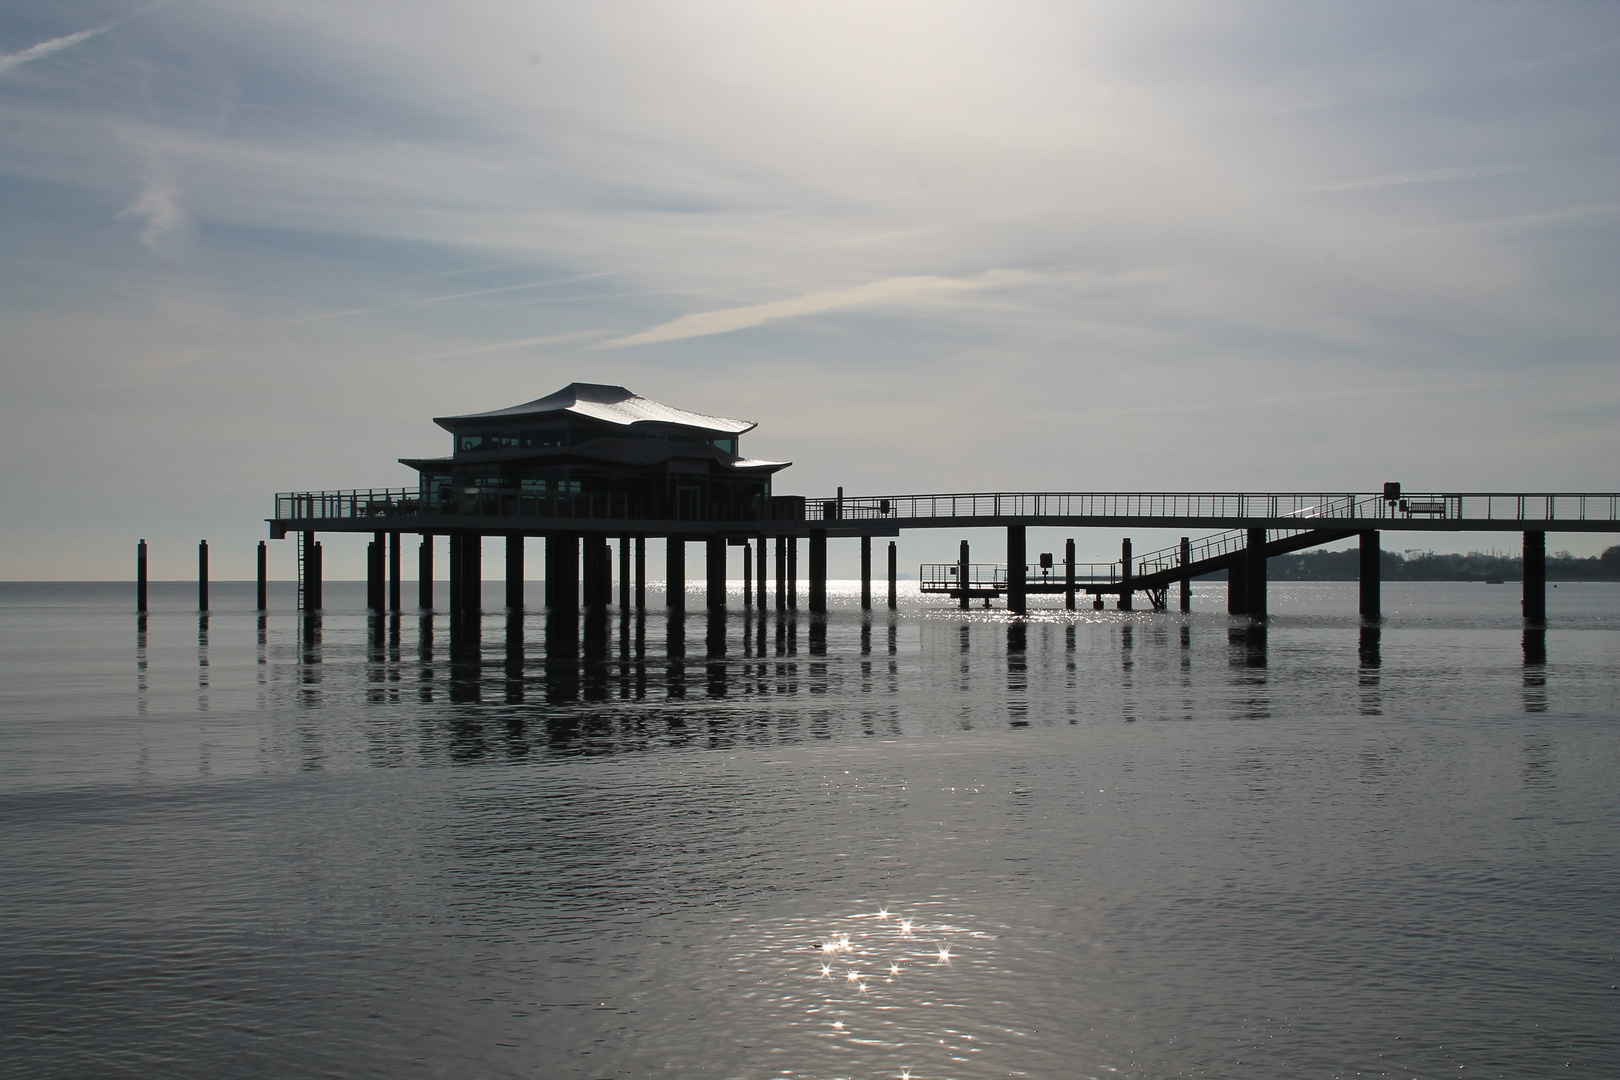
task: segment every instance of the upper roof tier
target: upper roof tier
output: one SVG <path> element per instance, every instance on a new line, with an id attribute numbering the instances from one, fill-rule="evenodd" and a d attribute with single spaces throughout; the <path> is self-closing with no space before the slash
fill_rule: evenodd
<path id="1" fill-rule="evenodd" d="M 621 386 L 575 382 L 550 395 L 519 405 L 481 413 L 435 418 L 435 424 L 452 431 L 470 421 L 536 416 L 551 413 L 569 413 L 627 427 L 641 423 L 666 423 L 722 434 L 741 434 L 757 426 L 756 422 L 734 420 L 677 409 L 637 395 Z"/>

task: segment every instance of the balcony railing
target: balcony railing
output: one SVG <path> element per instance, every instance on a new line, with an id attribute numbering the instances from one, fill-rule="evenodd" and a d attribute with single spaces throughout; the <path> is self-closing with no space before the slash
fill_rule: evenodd
<path id="1" fill-rule="evenodd" d="M 595 493 L 528 494 L 510 490 L 458 488 L 450 499 L 423 500 L 417 488 L 376 488 L 276 494 L 276 520 L 289 521 L 378 519 L 379 529 L 396 520 L 430 516 L 529 518 L 576 520 L 775 521 L 799 521 L 802 514 L 802 497 L 773 497 L 764 505 L 734 508 L 724 517 L 714 516 L 715 506 L 694 500 L 648 500 L 621 494 Z"/>

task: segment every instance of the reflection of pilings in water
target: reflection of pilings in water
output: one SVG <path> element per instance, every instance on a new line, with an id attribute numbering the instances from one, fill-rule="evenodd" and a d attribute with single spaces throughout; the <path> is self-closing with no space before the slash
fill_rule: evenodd
<path id="1" fill-rule="evenodd" d="M 725 657 L 727 648 L 727 616 L 724 608 L 710 608 L 706 622 L 705 649 L 709 658 Z"/>
<path id="2" fill-rule="evenodd" d="M 1528 713 L 1539 713 L 1548 711 L 1549 703 L 1547 692 L 1546 667 L 1547 659 L 1545 626 L 1531 625 L 1524 628 L 1522 641 L 1524 669 L 1523 676 L 1524 709 Z"/>
<path id="3" fill-rule="evenodd" d="M 137 712 L 145 714 L 147 706 L 147 695 L 149 687 L 148 674 L 149 669 L 148 652 L 148 616 L 143 612 L 137 616 L 137 629 L 135 649 L 135 663 L 137 675 Z"/>
<path id="4" fill-rule="evenodd" d="M 707 614 L 706 649 L 708 661 L 706 666 L 707 682 L 707 692 L 710 697 L 725 697 L 727 692 L 726 635 L 726 613 L 723 607 L 710 608 Z"/>
<path id="5" fill-rule="evenodd" d="M 860 630 L 861 680 L 861 692 L 870 693 L 872 689 L 872 663 L 870 659 L 872 651 L 872 624 L 870 614 L 863 614 L 862 622 Z"/>
<path id="6" fill-rule="evenodd" d="M 827 621 L 824 613 L 811 616 L 808 627 L 809 633 L 809 651 L 812 656 L 820 656 L 825 657 L 827 653 Z"/>
<path id="7" fill-rule="evenodd" d="M 505 695 L 507 704 L 522 704 L 524 700 L 524 666 L 526 649 L 524 615 L 521 608 L 508 607 L 506 615 L 505 652 Z"/>
<path id="8" fill-rule="evenodd" d="M 584 614 L 584 636 L 583 640 L 584 668 L 583 694 L 584 700 L 599 701 L 608 698 L 608 663 L 610 656 L 609 642 L 611 633 L 609 614 L 606 605 L 596 605 L 587 609 Z"/>
<path id="9" fill-rule="evenodd" d="M 1130 622 L 1120 623 L 1121 661 L 1122 671 L 1128 676 L 1134 669 L 1134 627 Z"/>
<path id="10" fill-rule="evenodd" d="M 572 608 L 559 606 L 547 609 L 545 620 L 545 671 L 546 701 L 553 703 L 567 702 L 577 699 L 579 691 L 579 627 L 577 614 Z"/>
<path id="11" fill-rule="evenodd" d="M 322 643 L 323 632 L 322 617 L 318 609 L 307 609 L 300 619 L 300 684 L 303 688 L 300 698 L 300 704 L 312 708 L 319 707 L 321 701 L 320 692 L 316 687 L 321 683 Z"/>
<path id="12" fill-rule="evenodd" d="M 434 698 L 433 682 L 434 676 L 434 617 L 431 611 L 424 609 L 418 618 L 418 654 L 419 672 L 418 699 L 423 702 L 431 702 Z"/>
<path id="13" fill-rule="evenodd" d="M 788 617 L 785 613 L 785 600 L 778 610 L 775 624 L 776 630 L 775 655 L 780 657 L 787 655 L 787 629 Z"/>
<path id="14" fill-rule="evenodd" d="M 1254 668 L 1266 668 L 1267 661 L 1266 625 L 1255 621 L 1229 627 L 1228 633 L 1231 665 L 1235 667 Z"/>
<path id="15" fill-rule="evenodd" d="M 450 615 L 450 701 L 457 703 L 472 703 L 480 700 L 482 672 L 482 618 L 480 609 L 473 607 Z M 476 586 L 476 581 L 469 580 L 466 587 L 470 589 Z"/>
<path id="16" fill-rule="evenodd" d="M 1359 633 L 1358 650 L 1359 665 L 1363 669 L 1377 669 L 1381 667 L 1381 628 L 1376 622 L 1370 622 L 1361 626 Z"/>
<path id="17" fill-rule="evenodd" d="M 379 608 L 367 610 L 367 638 L 368 646 L 366 659 L 365 676 L 368 685 L 367 700 L 374 704 L 386 701 L 385 693 L 381 685 L 386 677 L 386 668 L 384 646 L 384 617 Z"/>
<path id="18" fill-rule="evenodd" d="M 1363 622 L 1359 632 L 1358 653 L 1360 667 L 1358 681 L 1362 692 L 1360 711 L 1362 715 L 1376 716 L 1383 714 L 1381 687 L 1381 627 L 1376 618 L 1369 618 Z"/>
<path id="19" fill-rule="evenodd" d="M 208 691 L 210 684 L 209 669 L 210 663 L 208 654 L 209 646 L 209 615 L 203 614 L 198 617 L 198 711 L 206 711 L 208 707 Z"/>
<path id="20" fill-rule="evenodd" d="M 1189 625 L 1183 624 L 1179 629 L 1180 663 L 1180 668 L 1183 674 L 1189 673 L 1191 669 L 1191 634 Z"/>
<path id="21" fill-rule="evenodd" d="M 668 618 L 666 640 L 667 674 L 667 693 L 670 698 L 684 698 L 686 689 L 685 680 L 685 628 L 684 615 L 679 612 L 671 612 Z"/>
<path id="22" fill-rule="evenodd" d="M 1026 696 L 1028 687 L 1027 626 L 1024 621 L 1018 620 L 1007 624 L 1007 680 L 1009 725 L 1016 727 L 1028 726 L 1029 704 Z"/>

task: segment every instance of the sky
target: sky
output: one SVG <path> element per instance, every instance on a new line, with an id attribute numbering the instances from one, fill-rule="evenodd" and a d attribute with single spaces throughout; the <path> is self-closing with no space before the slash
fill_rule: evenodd
<path id="1" fill-rule="evenodd" d="M 758 421 L 745 452 L 791 462 L 776 490 L 813 496 L 983 490 L 1369 491 L 1392 479 L 1415 491 L 1620 491 L 1620 5 L 1609 3 L 709 3 L 37 0 L 0 6 L 0 236 L 0 580 L 127 578 L 138 537 L 151 542 L 155 577 L 190 576 L 198 538 L 210 539 L 216 577 L 248 577 L 275 491 L 411 485 L 400 457 L 449 451 L 432 417 L 508 406 L 580 381 L 618 384 L 677 407 Z M 1388 543 L 1443 551 L 1511 547 L 1513 536 L 1435 534 Z M 956 536 L 905 534 L 901 563 L 952 555 Z M 362 539 L 332 538 L 327 574 L 362 576 Z M 1593 554 L 1618 538 L 1555 533 L 1548 547 Z M 1118 534 L 1082 533 L 1081 557 L 1118 552 Z M 272 577 L 292 576 L 291 542 L 272 545 Z M 832 545 L 834 576 L 855 560 L 851 542 Z M 1062 550 L 1041 530 L 1030 549 Z"/>

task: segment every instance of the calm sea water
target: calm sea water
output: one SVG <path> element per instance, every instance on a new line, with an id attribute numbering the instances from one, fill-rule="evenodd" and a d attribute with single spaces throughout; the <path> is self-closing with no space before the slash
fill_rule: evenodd
<path id="1" fill-rule="evenodd" d="M 455 629 L 444 614 L 368 618 L 360 586 L 328 584 L 329 612 L 305 621 L 280 589 L 266 618 L 251 611 L 251 586 L 215 584 L 213 614 L 199 618 L 190 586 L 156 586 L 153 614 L 138 621 L 129 585 L 0 585 L 0 1075 L 36 1077 L 435 1076 L 643 1077 L 1614 1077 L 1620 1067 L 1620 585 L 1559 584 L 1544 632 L 1524 630 L 1513 585 L 1387 584 L 1382 628 L 1359 624 L 1353 584 L 1274 584 L 1265 628 L 1223 614 L 1220 588 L 1198 592 L 1193 614 L 958 612 L 916 596 L 865 618 L 839 585 L 826 621 L 701 612 L 573 621 L 492 611 Z"/>

